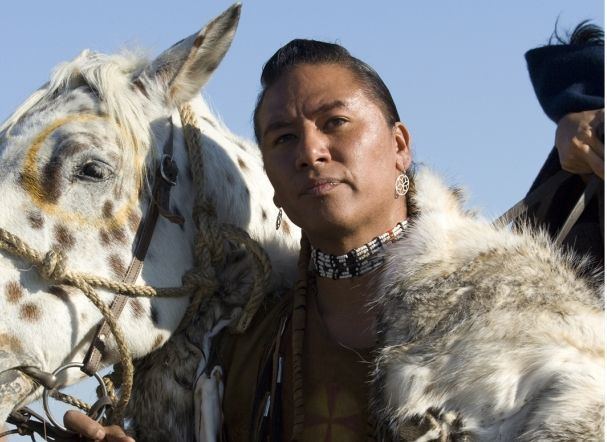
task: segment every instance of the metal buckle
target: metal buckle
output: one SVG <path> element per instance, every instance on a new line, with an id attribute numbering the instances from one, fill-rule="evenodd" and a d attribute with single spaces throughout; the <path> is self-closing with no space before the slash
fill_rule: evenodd
<path id="1" fill-rule="evenodd" d="M 171 156 L 167 154 L 163 154 L 161 158 L 160 167 L 160 172 L 161 176 L 166 182 L 172 186 L 175 186 L 178 172 L 175 162 Z"/>
<path id="2" fill-rule="evenodd" d="M 48 400 L 49 392 L 55 388 L 50 389 L 44 386 L 43 397 L 43 408 L 47 417 L 51 423 L 61 430 L 71 433 L 74 433 L 64 427 L 56 421 L 49 408 Z M 80 368 L 84 367 L 84 363 L 72 362 L 56 369 L 51 375 L 55 376 L 64 371 L 71 368 Z M 102 378 L 97 372 L 92 375 L 97 380 L 103 392 L 103 396 L 107 396 L 108 392 Z M 98 416 L 90 416 L 99 423 L 104 415 L 104 412 L 100 410 L 94 410 L 98 412 Z"/>
<path id="3" fill-rule="evenodd" d="M 53 389 L 57 385 L 58 381 L 56 377 L 52 373 L 45 372 L 38 368 L 33 366 L 24 366 L 19 368 L 20 371 L 34 379 L 44 387 L 49 389 Z"/>

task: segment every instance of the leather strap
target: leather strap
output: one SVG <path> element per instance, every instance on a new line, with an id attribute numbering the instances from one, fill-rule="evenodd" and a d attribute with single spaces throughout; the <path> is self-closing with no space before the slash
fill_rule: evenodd
<path id="1" fill-rule="evenodd" d="M 539 203 L 540 207 L 537 217 L 542 220 L 552 197 L 563 182 L 573 175 L 563 170 L 560 170 L 540 185 L 532 192 L 509 209 L 496 220 L 495 219 L 494 224 L 507 224 L 517 219 L 531 207 Z"/>
<path id="2" fill-rule="evenodd" d="M 549 205 L 558 189 L 564 181 L 574 174 L 560 170 L 530 193 L 522 200 L 517 203 L 497 219 L 494 223 L 495 225 L 506 224 L 515 221 L 531 207 L 539 203 L 539 208 L 535 215 L 536 219 L 544 222 Z M 593 175 L 589 180 L 582 194 L 568 216 L 566 220 L 556 236 L 555 241 L 557 244 L 561 244 L 567 236 L 584 211 L 591 198 L 601 189 L 601 181 L 598 177 Z M 603 221 L 602 209 L 599 216 L 602 224 Z M 602 202 L 598 205 L 602 208 Z"/>
<path id="3" fill-rule="evenodd" d="M 598 190 L 601 184 L 600 180 L 597 176 L 593 175 L 588 182 L 584 190 L 564 223 L 555 240 L 556 244 L 561 244 L 570 232 L 573 226 L 581 216 L 590 200 Z M 601 220 L 602 216 L 600 216 Z"/>
<path id="4" fill-rule="evenodd" d="M 132 284 L 136 281 L 141 271 L 155 228 L 159 214 L 174 223 L 182 224 L 184 220 L 182 216 L 170 212 L 170 196 L 171 188 L 176 184 L 178 169 L 173 157 L 173 125 L 170 119 L 170 134 L 163 148 L 163 154 L 157 169 L 150 204 L 146 215 L 139 225 L 136 236 L 133 258 L 121 282 Z M 90 377 L 99 370 L 110 331 L 107 321 L 103 320 L 98 327 L 83 362 L 84 366 L 80 369 Z M 124 295 L 116 295 L 109 308 L 117 320 L 128 302 L 128 297 Z"/>

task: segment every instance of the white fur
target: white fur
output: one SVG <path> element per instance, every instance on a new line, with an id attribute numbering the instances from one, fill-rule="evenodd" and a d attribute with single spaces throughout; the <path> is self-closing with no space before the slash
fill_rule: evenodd
<path id="1" fill-rule="evenodd" d="M 518 234 L 503 226 L 496 226 L 463 210 L 458 197 L 433 173 L 424 168 L 416 178 L 417 192 L 413 199 L 420 212 L 408 229 L 406 237 L 392 248 L 382 279 L 385 290 L 378 300 L 384 311 L 382 321 L 385 338 L 376 376 L 380 420 L 393 423 L 392 429 L 397 435 L 427 420 L 428 412 L 440 422 L 442 430 L 431 426 L 431 431 L 439 431 L 442 437 L 469 437 L 474 440 L 592 440 L 602 438 L 604 413 L 604 314 L 600 292 L 590 279 L 580 276 L 580 261 L 557 249 L 544 234 L 524 228 Z"/>

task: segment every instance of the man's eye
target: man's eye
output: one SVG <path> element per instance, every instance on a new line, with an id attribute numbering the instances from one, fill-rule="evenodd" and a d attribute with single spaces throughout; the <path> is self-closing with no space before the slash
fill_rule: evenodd
<path id="1" fill-rule="evenodd" d="M 329 129 L 339 127 L 343 125 L 347 122 L 347 119 L 343 117 L 335 117 L 328 119 L 325 125 L 326 128 Z"/>
<path id="2" fill-rule="evenodd" d="M 288 142 L 295 138 L 295 135 L 290 133 L 286 133 L 288 134 L 283 134 L 279 136 L 275 139 L 273 144 L 276 146 L 277 145 L 283 144 Z"/>

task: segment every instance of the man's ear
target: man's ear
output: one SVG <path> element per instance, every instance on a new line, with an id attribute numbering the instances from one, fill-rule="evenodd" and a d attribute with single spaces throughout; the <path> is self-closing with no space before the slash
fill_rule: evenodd
<path id="1" fill-rule="evenodd" d="M 132 83 L 147 94 L 148 87 L 163 96 L 168 105 L 177 106 L 188 101 L 198 94 L 200 90 L 208 80 L 223 58 L 232 42 L 240 16 L 241 6 L 238 2 L 207 24 L 202 30 L 180 41 L 164 52 L 148 65 L 141 74 Z"/>
<path id="2" fill-rule="evenodd" d="M 399 171 L 406 171 L 410 167 L 412 160 L 410 148 L 410 135 L 405 125 L 401 122 L 396 122 L 394 126 L 394 135 L 396 151 L 396 166 Z"/>

